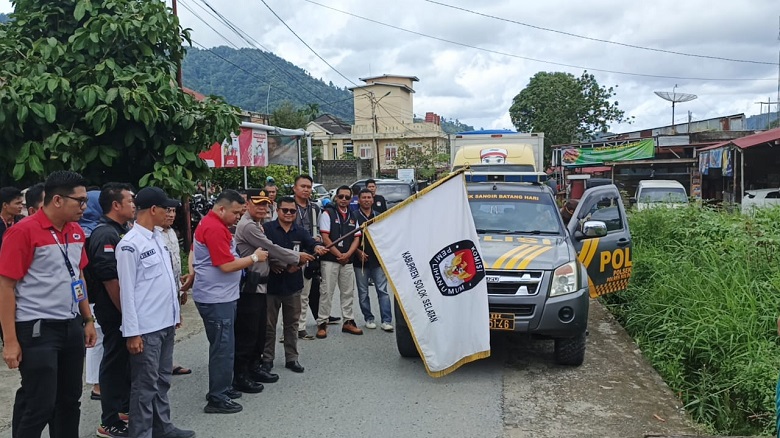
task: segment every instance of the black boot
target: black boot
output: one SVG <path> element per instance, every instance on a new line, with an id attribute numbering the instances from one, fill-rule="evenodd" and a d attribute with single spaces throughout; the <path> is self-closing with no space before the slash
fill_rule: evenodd
<path id="1" fill-rule="evenodd" d="M 248 393 L 257 393 L 261 392 L 264 388 L 262 384 L 255 381 L 246 374 L 234 376 L 233 384 L 233 388 L 241 392 Z"/>
<path id="2" fill-rule="evenodd" d="M 265 363 L 261 364 L 256 364 L 250 372 L 250 377 L 254 380 L 258 382 L 267 383 L 272 383 L 277 382 L 279 378 L 278 374 L 271 373 L 271 369 L 270 364 Z"/>

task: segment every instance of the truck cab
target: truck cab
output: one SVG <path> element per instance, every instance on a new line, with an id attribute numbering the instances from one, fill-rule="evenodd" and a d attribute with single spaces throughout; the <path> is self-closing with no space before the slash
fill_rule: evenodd
<path id="1" fill-rule="evenodd" d="M 625 212 L 618 189 L 613 185 L 603 185 L 586 190 L 568 224 L 564 223 L 558 209 L 551 189 L 544 183 L 544 173 L 501 174 L 467 174 L 467 188 L 469 204 L 480 241 L 481 254 L 485 264 L 491 330 L 522 333 L 555 340 L 555 360 L 560 364 L 579 366 L 584 360 L 590 299 L 626 288 L 631 274 L 631 239 Z M 397 317 L 398 325 L 404 320 Z"/>

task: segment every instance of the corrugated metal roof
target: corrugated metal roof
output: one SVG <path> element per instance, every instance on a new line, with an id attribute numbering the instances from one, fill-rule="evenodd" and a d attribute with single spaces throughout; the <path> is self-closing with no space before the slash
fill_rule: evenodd
<path id="1" fill-rule="evenodd" d="M 728 145 L 733 144 L 741 149 L 745 149 L 763 144 L 769 142 L 780 140 L 780 128 L 769 130 L 732 140 L 718 143 L 711 146 L 699 149 L 699 151 L 704 151 L 721 148 Z"/>

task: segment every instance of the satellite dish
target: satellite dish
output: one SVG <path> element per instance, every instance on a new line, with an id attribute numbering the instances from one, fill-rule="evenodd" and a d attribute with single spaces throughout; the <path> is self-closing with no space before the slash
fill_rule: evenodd
<path id="1" fill-rule="evenodd" d="M 679 102 L 688 102 L 696 99 L 697 95 L 685 93 L 680 93 L 673 91 L 678 87 L 675 85 L 672 92 L 660 91 L 655 91 L 654 93 L 661 98 L 672 103 L 672 122 L 671 126 L 676 134 L 675 123 L 675 104 Z"/>

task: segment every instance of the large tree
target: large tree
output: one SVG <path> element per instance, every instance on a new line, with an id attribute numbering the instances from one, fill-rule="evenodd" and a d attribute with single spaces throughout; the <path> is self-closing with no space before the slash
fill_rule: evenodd
<path id="1" fill-rule="evenodd" d="M 630 118 L 626 118 L 624 111 L 620 110 L 618 101 L 612 101 L 617 86 L 608 88 L 599 85 L 595 77 L 586 71 L 578 78 L 568 73 L 558 72 L 540 72 L 533 76 L 527 86 L 515 96 L 509 111 L 512 122 L 520 132 L 543 132 L 545 136 L 545 156 L 549 156 L 548 147 L 554 144 L 562 144 L 588 140 L 598 132 L 607 132 L 611 122 L 630 122 Z"/>
<path id="2" fill-rule="evenodd" d="M 239 128 L 237 109 L 212 96 L 201 103 L 179 89 L 175 80 L 176 67 L 185 53 L 182 43 L 189 40 L 189 31 L 180 27 L 178 20 L 161 0 L 17 0 L 11 22 L 0 28 L 0 139 L 0 172 L 20 180 L 41 179 L 46 173 L 59 169 L 79 170 L 95 183 L 116 180 L 161 186 L 176 194 L 186 194 L 194 189 L 194 180 L 207 178 L 209 168 L 196 155 Z"/>
<path id="3" fill-rule="evenodd" d="M 442 170 L 447 168 L 450 160 L 449 155 L 430 144 L 422 146 L 411 146 L 403 141 L 399 146 L 393 163 L 397 169 L 414 169 L 417 177 L 428 180 L 434 179 Z"/>

